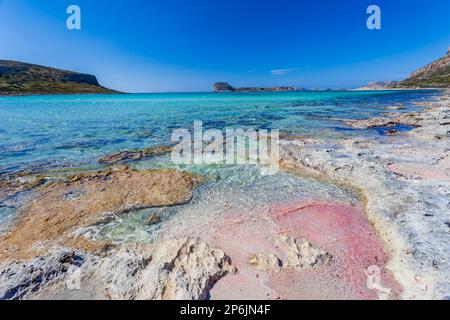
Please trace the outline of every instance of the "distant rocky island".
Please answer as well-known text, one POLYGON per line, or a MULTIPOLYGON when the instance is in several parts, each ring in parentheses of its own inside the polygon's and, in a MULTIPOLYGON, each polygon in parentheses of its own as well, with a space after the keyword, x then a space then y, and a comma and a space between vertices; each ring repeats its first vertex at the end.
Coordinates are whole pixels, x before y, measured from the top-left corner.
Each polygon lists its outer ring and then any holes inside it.
POLYGON ((375 82, 358 89, 363 90, 372 90, 395 89, 407 89, 430 88, 450 88, 450 47, 445 56, 421 68, 414 72, 406 79, 398 82, 394 81, 375 82))
POLYGON ((289 87, 243 87, 237 88, 232 86, 226 82, 216 82, 213 87, 213 91, 217 93, 224 92, 285 92, 298 91, 302 91, 305 90, 301 88, 289 87))
POLYGON ((76 72, 57 69, 49 67, 8 60, 0 60, 0 95, 22 95, 45 94, 82 94, 105 93, 116 93, 116 91, 101 86, 95 76, 76 72))
MULTIPOLYGON (((400 81, 388 81, 372 82, 367 85, 354 90, 389 90, 396 89, 400 90, 405 89, 423 89, 432 88, 441 89, 450 88, 450 47, 446 54, 441 58, 413 72, 407 79, 400 81)), ((247 87, 237 88, 232 86, 226 82, 216 82, 213 87, 213 92, 280 92, 307 91, 303 88, 287 87, 247 87)), ((337 89, 308 89, 308 91, 332 91, 337 89)), ((347 89, 338 89, 340 90, 349 90, 347 89)))

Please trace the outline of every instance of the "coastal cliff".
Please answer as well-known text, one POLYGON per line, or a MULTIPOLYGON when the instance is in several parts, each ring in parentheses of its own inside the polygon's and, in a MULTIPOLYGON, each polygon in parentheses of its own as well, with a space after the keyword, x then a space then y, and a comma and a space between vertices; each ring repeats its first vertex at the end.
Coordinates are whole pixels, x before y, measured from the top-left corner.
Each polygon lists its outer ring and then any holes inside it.
POLYGON ((87 93, 115 93, 115 91, 101 86, 95 76, 87 74, 57 69, 43 66, 8 60, 0 60, 0 95, 16 95, 39 94, 64 94, 87 93))
POLYGON ((450 88, 450 47, 445 56, 413 72, 407 79, 400 81, 388 81, 374 82, 357 89, 360 90, 375 90, 398 89, 409 89, 432 88, 450 88))
POLYGON ((294 87, 246 87, 236 88, 225 82, 218 82, 213 85, 213 90, 215 93, 226 92, 282 92, 299 91, 302 89, 298 89, 294 87))
POLYGON ((424 88, 428 87, 439 88, 450 88, 450 47, 445 56, 439 59, 412 73, 410 77, 398 83, 398 86, 405 87, 422 87, 424 88))

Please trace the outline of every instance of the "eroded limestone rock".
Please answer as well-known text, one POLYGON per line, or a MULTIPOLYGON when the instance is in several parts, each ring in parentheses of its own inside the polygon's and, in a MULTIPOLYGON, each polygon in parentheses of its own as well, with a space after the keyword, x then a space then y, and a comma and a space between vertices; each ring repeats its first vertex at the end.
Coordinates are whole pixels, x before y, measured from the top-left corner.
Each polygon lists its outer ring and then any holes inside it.
POLYGON ((0 300, 12 300, 24 298, 52 284, 64 281, 75 269, 81 267, 85 261, 84 253, 74 251, 69 249, 61 249, 53 252, 50 256, 44 257, 38 257, 25 262, 14 262, 0 265, 0 300))
POLYGON ((315 248, 307 241, 303 239, 299 242, 294 238, 289 236, 281 235, 275 238, 274 241, 278 247, 284 255, 282 259, 284 266, 289 267, 297 268, 310 267, 324 263, 330 257, 327 253, 317 248, 315 248))
POLYGON ((171 300, 178 299, 198 300, 208 298, 209 291, 219 279, 229 273, 236 272, 228 257, 221 250, 212 248, 205 243, 192 239, 173 239, 154 244, 136 244, 124 245, 104 251, 101 255, 95 255, 80 251, 74 251, 63 248, 56 248, 51 255, 37 258, 21 263, 16 262, 0 265, 0 292, 0 299, 81 299, 90 298, 123 300, 136 299, 144 300, 165 299, 171 300))
POLYGON ((251 266, 260 271, 273 272, 277 272, 281 271, 282 267, 283 264, 275 254, 265 254, 261 253, 259 254, 251 255, 248 261, 251 266))
POLYGON ((150 214, 146 221, 146 224, 150 226, 155 225, 161 222, 161 218, 157 215, 155 213, 151 213, 153 214, 150 214))
POLYGON ((320 141, 309 139, 298 141, 282 141, 280 166, 289 172, 333 181, 357 192, 366 203, 366 214, 384 240, 391 257, 388 267, 403 288, 402 297, 406 299, 441 299, 446 296, 450 287, 449 274, 450 259, 447 253, 450 249, 450 239, 447 226, 450 188, 447 166, 450 134, 450 111, 447 92, 439 101, 421 102, 427 109, 421 112, 403 115, 401 121, 389 118, 379 121, 366 120, 354 122, 366 129, 370 125, 379 126, 388 123, 396 124, 401 123, 417 126, 415 129, 406 133, 402 139, 397 139, 379 141, 365 138, 349 138, 335 143, 335 153, 328 152, 328 147, 323 147, 327 141, 320 141))
POLYGON ((277 235, 272 240, 275 246, 280 251, 275 254, 273 253, 261 253, 250 256, 248 263, 259 271, 278 272, 286 268, 296 268, 298 269, 317 266, 327 262, 332 257, 324 251, 314 247, 307 241, 303 239, 299 243, 294 237, 283 235, 277 235))
POLYGON ((200 177, 174 170, 151 170, 139 171, 124 167, 120 167, 97 172, 85 173, 71 176, 64 180, 49 184, 41 188, 33 200, 25 204, 21 211, 20 218, 6 235, 0 239, 0 261, 7 259, 15 260, 26 259, 45 253, 52 244, 57 244, 75 248, 82 248, 89 251, 102 250, 108 244, 90 241, 81 236, 83 229, 103 221, 113 215, 144 208, 184 204, 191 200, 193 190, 201 181, 200 177))
POLYGON ((113 299, 165 300, 184 299, 191 300, 206 299, 210 289, 220 278, 235 271, 229 259, 223 251, 211 248, 205 243, 190 239, 166 241, 155 246, 137 245, 129 247, 123 247, 114 254, 102 260, 96 267, 96 276, 100 278, 108 295, 113 299))

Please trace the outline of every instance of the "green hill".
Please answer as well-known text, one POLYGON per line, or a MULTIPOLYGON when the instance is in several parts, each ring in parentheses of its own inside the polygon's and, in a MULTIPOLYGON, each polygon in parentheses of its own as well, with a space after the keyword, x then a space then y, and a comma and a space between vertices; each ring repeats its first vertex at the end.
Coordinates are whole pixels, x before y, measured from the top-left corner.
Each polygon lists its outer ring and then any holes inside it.
POLYGON ((92 75, 62 70, 38 65, 6 60, 0 60, 0 95, 17 95, 40 94, 80 94, 103 93, 116 93, 116 91, 100 86, 96 77, 92 75))
POLYGON ((412 73, 410 77, 398 83, 397 86, 402 87, 409 87, 432 88, 450 88, 450 48, 445 56, 422 68, 412 73))

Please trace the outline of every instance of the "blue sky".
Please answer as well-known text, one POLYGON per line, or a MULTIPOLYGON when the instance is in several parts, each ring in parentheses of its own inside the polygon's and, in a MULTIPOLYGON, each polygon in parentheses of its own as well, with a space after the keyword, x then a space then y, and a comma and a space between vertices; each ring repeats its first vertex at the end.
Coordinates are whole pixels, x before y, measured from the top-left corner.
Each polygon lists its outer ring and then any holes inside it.
POLYGON ((102 85, 129 92, 209 91, 214 81, 227 81, 236 86, 252 86, 289 85, 301 87, 356 87, 372 81, 402 79, 415 69, 443 55, 450 46, 450 1, 446 0, 369 0, 279 0, 275 1, 251 0, 126 0, 0 0, 0 59, 11 59, 96 74, 102 85), (72 4, 79 5, 82 11, 82 30, 69 31, 66 27, 66 8, 72 4), (382 30, 368 30, 366 26, 366 9, 371 4, 379 5, 382 11, 382 30))

